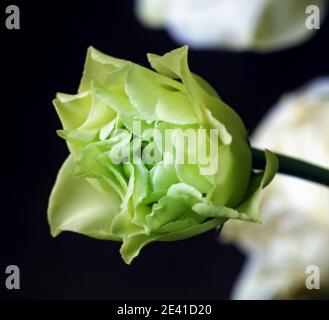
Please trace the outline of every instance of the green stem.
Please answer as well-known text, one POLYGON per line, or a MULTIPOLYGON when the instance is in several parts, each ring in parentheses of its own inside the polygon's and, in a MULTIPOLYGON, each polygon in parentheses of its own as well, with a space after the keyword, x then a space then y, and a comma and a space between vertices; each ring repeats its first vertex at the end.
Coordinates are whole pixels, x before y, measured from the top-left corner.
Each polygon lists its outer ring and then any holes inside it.
MULTIPOLYGON (((329 170, 319 166, 314 165, 304 161, 279 154, 275 153, 279 160, 279 173, 285 174, 297 177, 324 185, 329 187, 329 170)), ((265 155, 264 151, 258 149, 252 148, 253 162, 253 169, 264 169, 266 161, 265 160, 265 155)))

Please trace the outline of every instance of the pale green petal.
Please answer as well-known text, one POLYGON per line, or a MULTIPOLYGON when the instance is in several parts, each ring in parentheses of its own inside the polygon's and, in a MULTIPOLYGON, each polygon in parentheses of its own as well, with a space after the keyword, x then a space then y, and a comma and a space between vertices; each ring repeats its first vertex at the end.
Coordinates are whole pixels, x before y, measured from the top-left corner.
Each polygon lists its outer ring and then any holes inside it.
POLYGON ((176 78, 180 79, 183 83, 185 87, 184 89, 190 101, 195 114, 198 120, 201 125, 207 127, 208 125, 207 120, 205 116, 205 106, 202 97, 201 92, 203 91, 201 87, 190 71, 188 65, 188 46, 184 46, 169 52, 162 56, 160 56, 153 54, 148 54, 148 59, 151 65, 154 69, 160 73, 169 77, 176 78))
POLYGON ((138 71, 138 68, 134 68, 128 72, 126 80, 125 89, 126 93, 129 98, 130 103, 136 108, 143 117, 145 119, 152 121, 156 120, 155 109, 157 103, 158 97, 166 92, 164 88, 162 88, 156 83, 151 79, 138 71))
POLYGON ((66 140, 68 148, 70 152, 76 160, 80 157, 81 153, 81 152, 88 144, 96 141, 97 139, 98 133, 98 129, 88 130, 90 129, 77 129, 72 131, 64 130, 57 130, 57 134, 62 138, 66 140))
POLYGON ((209 218, 217 218, 236 219, 250 221, 255 222, 259 222, 257 221, 259 220, 255 221, 250 217, 247 214, 239 212, 234 209, 228 207, 222 206, 216 206, 212 204, 206 203, 196 203, 192 208, 195 212, 201 216, 209 218))
POLYGON ((213 128, 217 128, 219 131, 220 138, 223 144, 218 148, 218 170, 212 180, 216 186, 212 193, 211 198, 216 205, 234 207, 242 201, 246 194, 248 188, 251 170, 252 168, 252 159, 250 147, 246 132, 243 126, 241 127, 237 123, 237 127, 234 127, 235 116, 230 114, 235 112, 228 107, 219 102, 218 106, 222 106, 223 114, 227 113, 227 117, 222 117, 222 114, 217 111, 211 112, 206 112, 206 115, 213 128), (222 126, 226 122, 229 126, 222 126))
POLYGON ((151 175, 153 190, 166 190, 172 185, 179 182, 179 181, 176 174, 174 166, 172 165, 162 164, 164 163, 160 162, 153 167, 151 171, 151 175))
POLYGON ((199 169, 198 165, 194 164, 176 164, 175 167, 177 175, 180 181, 192 186, 197 189, 202 193, 206 194, 212 190, 213 188, 213 184, 209 182, 209 181, 205 176, 201 175, 199 169))
POLYGON ((193 210, 199 214, 206 217, 218 217, 243 220, 255 222, 261 222, 261 217, 259 211, 260 202, 261 198, 261 192, 272 180, 274 176, 278 169, 278 160, 276 156, 272 153, 266 149, 266 166, 264 172, 257 173, 253 173, 251 178, 247 195, 246 200, 240 205, 235 209, 223 206, 210 204, 206 203, 199 203, 193 206, 193 210))
POLYGON ((161 189, 161 190, 152 191, 148 193, 146 197, 142 200, 141 204, 147 205, 151 205, 155 203, 156 202, 158 202, 161 198, 165 196, 167 192, 167 190, 165 190, 161 189))
POLYGON ((124 240, 123 244, 120 249, 120 252, 122 257, 126 264, 131 264, 132 260, 136 257, 137 257, 142 248, 148 244, 159 239, 162 235, 155 235, 155 234, 150 236, 142 235, 136 235, 128 238, 124 240))
POLYGON ((92 85, 98 98, 106 105, 111 108, 116 112, 120 114, 122 114, 127 117, 136 117, 140 114, 137 111, 130 102, 127 96, 122 94, 120 94, 105 87, 93 81, 92 85))
POLYGON ((92 87, 89 94, 78 94, 76 97, 83 97, 82 99, 70 100, 65 104, 59 101, 67 101, 69 97, 65 96, 66 100, 63 100, 63 95, 58 95, 55 104, 56 109, 61 111, 62 116, 65 115, 63 107, 70 108, 70 110, 76 110, 75 113, 71 113, 67 114, 67 118, 74 119, 70 123, 64 118, 63 126, 64 130, 59 130, 58 134, 67 141, 68 147, 70 151, 76 159, 80 156, 81 152, 85 146, 92 142, 96 141, 102 127, 112 121, 116 117, 116 113, 102 102, 97 96, 94 89, 92 87), (88 114, 85 109, 87 109, 84 104, 89 103, 88 114), (79 113, 78 108, 83 116, 83 119, 80 114, 80 121, 78 115, 79 113))
POLYGON ((64 163, 59 173, 50 197, 48 211, 48 219, 52 235, 56 236, 63 231, 72 231, 81 233, 91 237, 110 240, 119 240, 119 238, 114 236, 111 232, 111 228, 113 217, 117 214, 120 204, 120 200, 115 191, 110 192, 110 189, 102 193, 93 188, 89 182, 85 179, 74 178, 73 173, 75 169, 75 163, 71 155, 64 163))
POLYGON ((202 88, 207 94, 216 98, 220 98, 217 91, 204 79, 199 75, 193 73, 193 75, 196 80, 202 88))
POLYGON ((87 118, 90 109, 91 103, 91 96, 89 90, 76 95, 71 95, 60 93, 56 94, 56 99, 53 100, 53 103, 60 119, 65 130, 72 130, 77 128, 83 124, 87 118))
POLYGON ((104 87, 111 90, 113 92, 115 92, 119 94, 125 94, 125 85, 128 72, 133 68, 134 68, 134 64, 130 62, 127 62, 124 66, 110 73, 109 74, 104 83, 104 87))
POLYGON ((131 163, 128 163, 123 165, 123 169, 126 175, 127 175, 128 172, 129 180, 125 196, 121 205, 121 208, 123 208, 127 207, 128 203, 132 196, 134 191, 135 184, 135 180, 134 167, 131 163))
POLYGON ((198 122, 196 115, 190 102, 185 93, 180 92, 176 91, 174 92, 170 92, 166 94, 159 97, 156 104, 156 112, 158 120, 180 125, 193 124, 198 122))
POLYGON ((168 190, 167 195, 170 196, 179 196, 185 198, 186 202, 190 205, 193 205, 194 202, 201 201, 202 197, 202 194, 197 189, 190 185, 185 183, 177 183, 179 184, 172 185, 168 190))
POLYGON ((197 225, 193 225, 185 229, 170 233, 167 234, 161 237, 160 241, 174 241, 186 239, 200 234, 222 225, 227 219, 223 218, 215 218, 206 221, 203 223, 197 225))
POLYGON ((99 132, 101 127, 102 127, 116 118, 116 112, 112 109, 110 108, 98 97, 97 92, 93 86, 91 86, 91 93, 92 97, 91 106, 88 116, 85 122, 78 128, 81 129, 97 129, 99 132))
POLYGON ((189 210, 190 206, 184 198, 180 196, 166 196, 161 199, 157 203, 153 205, 152 213, 146 216, 146 222, 149 230, 155 231, 162 226, 170 222, 178 219, 182 217, 185 212, 189 210))
MULTIPOLYGON (((125 82, 125 90, 131 103, 147 121, 162 120, 157 113, 159 112, 162 116, 163 108, 168 107, 172 107, 171 104, 175 102, 175 106, 187 111, 191 108, 187 99, 184 99, 184 94, 178 89, 182 86, 180 83, 164 77, 154 72, 135 65, 135 66, 128 71, 125 82), (177 97, 178 101, 172 100, 172 96, 177 97), (181 106, 179 102, 183 103, 181 106)), ((171 111, 169 109, 166 114, 167 114, 171 111)))
POLYGON ((128 61, 112 57, 104 54, 92 47, 91 46, 88 50, 82 79, 79 88, 79 93, 90 89, 91 84, 91 80, 95 81, 103 85, 110 73, 118 69, 123 67, 129 63, 128 61))
POLYGON ((164 225, 157 229, 157 233, 166 234, 174 232, 182 231, 182 230, 190 228, 192 226, 194 226, 200 224, 202 221, 195 219, 191 218, 187 218, 185 219, 183 218, 178 220, 170 222, 164 225))
POLYGON ((236 209, 240 212, 244 212, 255 221, 260 221, 261 217, 259 211, 262 190, 272 181, 279 168, 279 163, 278 159, 275 154, 274 154, 268 150, 265 150, 266 160, 266 165, 264 173, 261 175, 258 173, 252 176, 246 200, 236 209))
MULTIPOLYGON (((211 115, 223 125, 224 125, 229 134, 235 139, 241 139, 245 141, 247 140, 247 132, 245 127, 241 119, 237 113, 232 108, 227 105, 221 100, 212 96, 208 95, 204 95, 203 98, 205 101, 207 108, 211 113, 211 115)), ((207 113, 207 118, 209 117, 209 113, 207 113)))
POLYGON ((159 73, 170 78, 178 79, 182 77, 182 64, 184 63, 185 55, 187 54, 188 48, 186 45, 177 49, 171 51, 167 53, 162 56, 155 54, 149 53, 147 56, 149 62, 153 69, 155 69, 159 73))
POLYGON ((136 205, 140 203, 146 196, 150 191, 151 190, 149 173, 147 169, 145 167, 143 163, 138 163, 140 164, 134 164, 135 176, 135 185, 134 202, 136 205))
POLYGON ((246 143, 245 144, 238 141, 230 145, 226 145, 219 148, 219 156, 218 171, 214 178, 215 188, 211 195, 210 199, 217 205, 223 205, 233 207, 239 204, 244 198, 247 192, 250 178, 251 164, 251 153, 246 143))
POLYGON ((107 123, 103 126, 102 127, 99 133, 99 140, 103 141, 109 138, 115 127, 117 120, 117 118, 114 119, 107 123))
POLYGON ((134 223, 133 224, 134 210, 131 201, 129 201, 128 206, 124 208, 121 209, 119 214, 114 217, 112 224, 111 232, 116 236, 122 238, 123 241, 128 238, 137 235, 144 235, 145 233, 145 228, 134 223))
POLYGON ((118 180, 119 173, 113 173, 114 168, 109 165, 105 166, 102 162, 102 150, 99 150, 98 143, 94 143, 88 145, 82 152, 76 163, 74 174, 75 177, 84 178, 91 178, 100 180, 103 182, 102 187, 105 191, 114 189, 118 193, 123 200, 127 187, 127 185, 122 181, 122 177, 118 180), (110 167, 113 170, 109 170, 110 167))
POLYGON ((130 264, 134 258, 138 255, 141 249, 148 244, 155 241, 176 241, 186 239, 203 233, 223 224, 227 220, 220 218, 215 218, 200 224, 195 225, 191 225, 184 229, 178 231, 172 232, 165 234, 160 234, 154 233, 149 236, 143 235, 138 235, 130 237, 125 240, 120 250, 122 257, 127 264, 130 264))
POLYGON ((135 164, 134 165, 135 179, 135 183, 133 195, 133 201, 135 212, 134 219, 133 217, 133 222, 139 225, 143 225, 145 229, 147 229, 145 225, 145 215, 147 212, 138 207, 145 198, 151 191, 151 186, 150 175, 148 171, 145 167, 143 163, 135 164))
POLYGON ((186 184, 182 183, 177 184, 173 185, 168 189, 167 195, 160 199, 157 203, 153 205, 152 213, 146 216, 146 222, 150 231, 159 232, 158 229, 171 222, 181 219, 192 218, 195 214, 191 211, 191 207, 196 203, 202 200, 202 194, 194 188, 186 184))
POLYGON ((127 185, 127 180, 122 164, 117 165, 112 162, 108 155, 108 151, 98 156, 96 155, 95 155, 101 164, 102 163, 109 171, 109 172, 113 174, 116 180, 119 184, 125 195, 124 198, 126 198, 128 193, 129 194, 131 193, 127 190, 133 188, 133 184, 132 186, 127 186, 131 182, 129 181, 127 185))

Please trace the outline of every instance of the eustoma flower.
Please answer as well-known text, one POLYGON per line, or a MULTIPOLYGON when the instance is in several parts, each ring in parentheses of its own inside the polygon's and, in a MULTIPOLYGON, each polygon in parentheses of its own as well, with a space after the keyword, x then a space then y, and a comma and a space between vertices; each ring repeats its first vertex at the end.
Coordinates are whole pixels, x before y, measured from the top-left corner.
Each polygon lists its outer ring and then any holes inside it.
MULTIPOLYGON (((233 242, 241 248, 247 256, 247 261, 234 287, 233 299, 294 299, 298 297, 303 299, 328 297, 329 289, 329 258, 328 254, 329 232, 329 189, 322 185, 286 176, 278 176, 272 184, 264 192, 261 203, 261 210, 263 217, 261 227, 254 224, 244 225, 236 221, 231 221, 226 224, 221 234, 221 238, 233 242), (319 267, 320 273, 321 290, 310 290, 306 283, 308 273, 307 266, 319 267), (301 251, 301 242, 304 247, 301 251)), ((258 126, 251 139, 254 146, 261 147, 268 146, 273 150, 315 163, 329 170, 329 77, 323 77, 308 84, 296 91, 284 95, 258 126)))
POLYGON ((185 46, 161 56, 149 54, 148 59, 154 71, 133 63, 108 56, 92 48, 89 49, 84 71, 78 95, 58 94, 54 103, 64 129, 58 132, 66 141, 71 154, 61 168, 50 198, 48 216, 53 237, 64 231, 72 231, 100 239, 122 241, 121 254, 126 263, 130 263, 138 254, 142 247, 153 241, 172 241, 191 237, 220 226, 229 219, 237 219, 255 222, 261 221, 258 209, 261 191, 272 179, 277 169, 277 159, 271 152, 266 152, 267 163, 264 171, 253 172, 250 146, 244 124, 234 110, 225 104, 210 85, 200 77, 190 72, 187 59, 188 50, 185 46))
POLYGON ((151 28, 165 28, 177 43, 185 43, 194 48, 203 49, 223 49, 237 51, 250 50, 260 52, 270 52, 276 50, 280 50, 297 45, 309 39, 315 32, 325 15, 327 5, 327 1, 321 0, 220 0, 136 0, 136 14, 144 25, 151 28), (314 14, 315 11, 319 13, 316 18, 314 14), (308 21, 314 26, 309 27, 308 21))

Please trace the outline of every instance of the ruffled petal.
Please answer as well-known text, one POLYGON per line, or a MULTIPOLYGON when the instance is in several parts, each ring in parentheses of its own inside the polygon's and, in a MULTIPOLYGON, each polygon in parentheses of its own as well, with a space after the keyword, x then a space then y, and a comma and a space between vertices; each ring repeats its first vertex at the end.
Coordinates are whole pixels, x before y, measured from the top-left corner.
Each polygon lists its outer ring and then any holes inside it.
POLYGON ((48 211, 48 219, 52 235, 56 236, 63 231, 71 231, 81 233, 91 237, 110 240, 121 240, 112 234, 111 229, 113 219, 118 212, 120 204, 120 198, 114 190, 109 189, 105 192, 101 192, 96 189, 85 179, 74 178, 73 173, 75 169, 75 162, 72 156, 69 156, 60 170, 55 184, 50 197, 48 211))
POLYGON ((213 218, 218 217, 230 219, 236 219, 249 221, 258 223, 262 220, 259 211, 262 190, 272 181, 278 169, 278 159, 274 154, 267 150, 266 151, 266 166, 264 172, 253 173, 250 182, 246 198, 241 205, 240 205, 235 209, 224 206, 217 205, 206 203, 199 203, 193 206, 193 210, 202 216, 213 218))

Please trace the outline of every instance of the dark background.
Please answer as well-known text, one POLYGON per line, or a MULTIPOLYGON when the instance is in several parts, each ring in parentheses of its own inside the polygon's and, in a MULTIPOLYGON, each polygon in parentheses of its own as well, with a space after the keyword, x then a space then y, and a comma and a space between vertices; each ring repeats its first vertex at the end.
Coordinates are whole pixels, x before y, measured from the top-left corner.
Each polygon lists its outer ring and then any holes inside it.
MULTIPOLYGON (((126 266, 119 256, 119 244, 91 239, 72 233, 64 233, 56 239, 51 239, 46 217, 47 201, 58 170, 68 153, 64 142, 54 132, 61 126, 51 102, 57 91, 75 93, 79 83, 87 47, 91 45, 108 54, 146 65, 146 52, 163 53, 177 47, 165 31, 146 30, 136 19, 133 12, 133 1, 114 0, 94 1, 43 2, 29 1, 0 4, 0 58, 1 96, 0 103, 1 125, 1 140, 0 275, 0 296, 11 299, 26 298, 65 299, 69 298, 104 299, 228 299, 233 284, 243 264, 244 257, 236 248, 218 242, 213 231, 191 239, 173 243, 155 243, 146 247, 131 266, 126 266), (21 272, 21 290, 9 291, 5 289, 5 267, 10 264, 19 265, 21 272), (5 30, 5 9, 7 4, 18 4, 21 11, 21 30, 5 30)), ((271 54, 261 55, 250 53, 238 54, 215 51, 190 51, 190 68, 205 78, 217 89, 224 100, 235 108, 251 132, 269 108, 284 93, 295 89, 316 77, 329 74, 329 49, 328 45, 329 25, 329 20, 323 24, 319 33, 307 43, 295 48, 271 54)))

